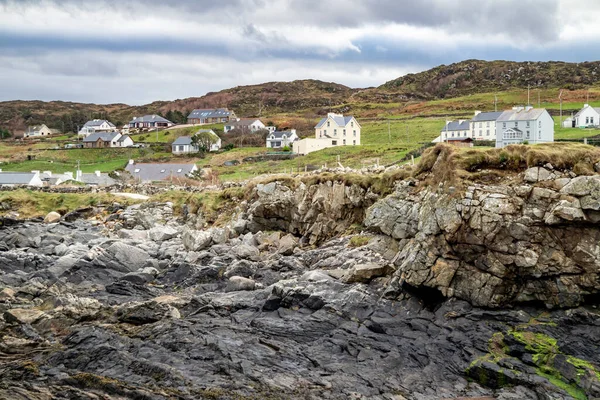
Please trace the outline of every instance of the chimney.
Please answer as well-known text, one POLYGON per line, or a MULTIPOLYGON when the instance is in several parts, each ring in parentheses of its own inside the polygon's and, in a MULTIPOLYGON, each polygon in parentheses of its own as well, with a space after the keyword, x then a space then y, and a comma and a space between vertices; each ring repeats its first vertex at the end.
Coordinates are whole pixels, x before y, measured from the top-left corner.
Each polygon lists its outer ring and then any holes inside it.
POLYGON ((481 112, 481 111, 478 110, 474 112, 474 116, 476 116, 482 113, 481 112))
POLYGON ((95 171, 95 175, 98 177, 102 176, 101 175, 101 172, 99 171, 95 171))
POLYGON ((584 103, 584 108, 590 107, 588 106, 590 105, 586 103, 585 105, 584 103))
POLYGON ((533 109, 533 106, 532 105, 528 105, 525 107, 525 111, 529 111, 533 109))
POLYGON ((459 124, 461 124, 466 120, 459 120, 459 124))
POLYGON ((524 110, 524 107, 522 106, 516 106, 511 109, 514 111, 520 111, 524 110))

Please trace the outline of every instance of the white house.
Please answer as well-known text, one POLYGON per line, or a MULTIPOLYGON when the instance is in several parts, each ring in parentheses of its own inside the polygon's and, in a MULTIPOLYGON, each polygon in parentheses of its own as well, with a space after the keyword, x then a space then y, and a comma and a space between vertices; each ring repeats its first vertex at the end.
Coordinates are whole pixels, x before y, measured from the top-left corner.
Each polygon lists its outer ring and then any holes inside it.
POLYGON ((174 123, 158 115, 147 115, 140 117, 134 117, 129 123, 129 129, 140 129, 147 130, 163 128, 167 128, 171 127, 175 125, 174 123))
POLYGON ((487 112, 475 111, 475 114, 473 118, 470 122, 470 130, 471 138, 475 140, 496 140, 496 121, 500 116, 503 112, 487 112))
POLYGON ((89 135, 83 139, 83 144, 84 148, 101 148, 130 147, 134 145, 133 141, 129 135, 122 135, 118 132, 97 132, 89 135))
MULTIPOLYGON (((176 139, 172 144, 172 153, 177 155, 184 154, 199 153, 199 146, 193 143, 192 138, 187 136, 183 136, 176 139)), ((211 143, 209 151, 217 151, 221 149, 222 142, 219 136, 212 130, 200 129, 195 135, 202 133, 208 133, 214 136, 217 140, 213 143, 211 143)))
POLYGON ((42 125, 30 126, 28 127, 24 134, 24 137, 37 137, 48 136, 52 134, 52 131, 44 124, 40 124, 42 125))
POLYGON ((93 133, 98 132, 110 132, 116 130, 116 126, 107 120, 96 119, 87 121, 77 134, 86 137, 93 133))
POLYGON ((563 128, 573 128, 574 121, 573 117, 567 117, 567 118, 563 120, 562 125, 563 128))
POLYGON ((130 136, 125 134, 126 135, 121 135, 119 139, 118 139, 115 147, 132 147, 134 144, 134 142, 130 136))
POLYGON ((128 135, 130 130, 129 126, 130 125, 127 124, 123 125, 123 126, 120 131, 122 135, 128 135))
POLYGON ((465 139, 471 137, 471 132, 470 121, 466 120, 460 120, 456 121, 447 121, 444 127, 441 131, 440 136, 432 142, 446 142, 451 139, 456 138, 461 138, 465 139))
POLYGON ((237 119, 235 114, 233 111, 226 108, 219 108, 217 109, 196 109, 191 112, 187 118, 187 123, 191 125, 198 125, 218 123, 226 123, 237 119))
POLYGON ((224 126, 224 132, 226 133, 231 131, 235 129, 239 130, 245 133, 253 133, 259 130, 266 129, 266 126, 258 119, 247 118, 243 118, 237 120, 228 122, 224 126))
POLYGON ((43 182, 40 176, 39 171, 25 172, 2 172, 0 169, 0 186, 6 186, 10 187, 17 186, 32 186, 39 187, 43 186, 43 182))
POLYGON ((352 116, 344 117, 342 114, 328 113, 327 117, 322 119, 315 127, 315 137, 318 139, 329 138, 333 139, 333 145, 361 145, 361 127, 357 120, 352 116))
POLYGON ((299 140, 299 138, 296 133, 297 130, 293 129, 289 131, 275 131, 271 133, 267 136, 266 143, 266 148, 278 148, 289 147, 292 142, 299 140))
POLYGON ((522 143, 526 141, 531 144, 545 143, 554 141, 554 121, 546 109, 539 109, 528 106, 526 107, 515 107, 511 110, 504 111, 496 122, 497 129, 496 134, 496 147, 501 148, 511 144, 515 144, 522 143))
POLYGON ((596 108, 592 107, 588 104, 584 104, 584 107, 574 116, 575 122, 575 127, 582 128, 593 127, 600 126, 600 108, 596 108))
POLYGON ((276 131, 277 130, 276 126, 266 126, 265 129, 270 133, 272 133, 276 131))

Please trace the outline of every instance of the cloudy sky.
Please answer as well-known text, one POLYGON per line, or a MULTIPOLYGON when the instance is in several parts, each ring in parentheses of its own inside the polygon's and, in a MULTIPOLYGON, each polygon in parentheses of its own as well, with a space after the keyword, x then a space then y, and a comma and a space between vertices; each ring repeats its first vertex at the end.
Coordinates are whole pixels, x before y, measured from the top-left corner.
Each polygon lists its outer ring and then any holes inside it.
POLYGON ((310 78, 337 82, 353 87, 376 86, 405 74, 471 58, 485 59, 586 61, 598 59, 600 2, 594 0, 249 0, 0 0, 0 100, 28 99, 57 100, 103 103, 120 102, 136 104, 196 96, 239 85, 310 78))

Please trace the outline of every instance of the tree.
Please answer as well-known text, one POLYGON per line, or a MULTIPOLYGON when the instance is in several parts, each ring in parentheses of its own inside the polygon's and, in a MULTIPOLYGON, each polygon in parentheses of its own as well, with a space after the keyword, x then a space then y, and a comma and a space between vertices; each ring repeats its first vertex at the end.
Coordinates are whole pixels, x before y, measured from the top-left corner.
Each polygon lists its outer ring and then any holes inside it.
POLYGON ((8 129, 0 128, 0 139, 10 138, 12 136, 9 130, 8 129))
POLYGON ((213 144, 217 143, 218 137, 209 132, 199 132, 192 137, 192 143, 198 147, 200 151, 204 152, 208 152, 213 144))

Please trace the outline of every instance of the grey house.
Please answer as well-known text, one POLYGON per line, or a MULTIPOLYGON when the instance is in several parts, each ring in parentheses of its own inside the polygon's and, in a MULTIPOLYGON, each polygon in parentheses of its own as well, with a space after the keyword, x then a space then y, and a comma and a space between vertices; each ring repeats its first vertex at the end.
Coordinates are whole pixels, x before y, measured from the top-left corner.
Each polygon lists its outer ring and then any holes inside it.
POLYGON ((136 163, 131 159, 125 169, 126 169, 136 181, 143 183, 158 181, 171 181, 175 184, 179 178, 187 178, 192 173, 198 170, 197 166, 193 164, 149 163, 136 163))

